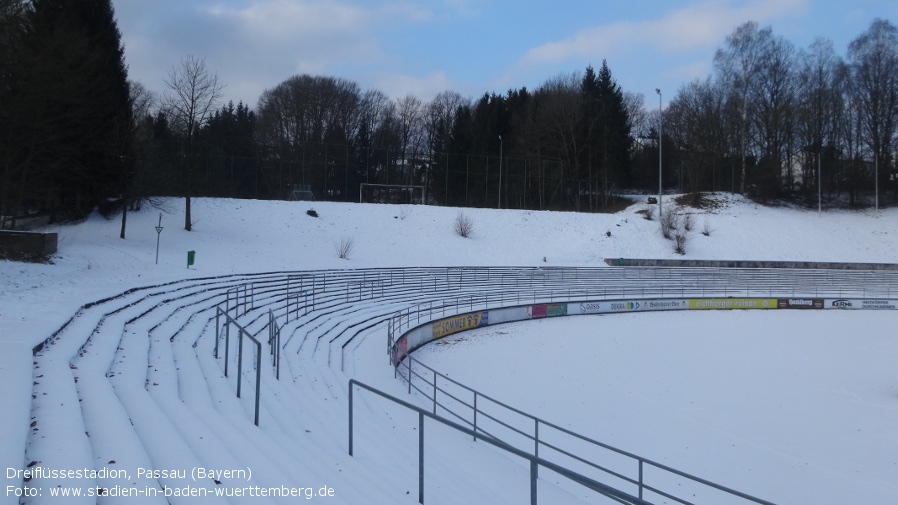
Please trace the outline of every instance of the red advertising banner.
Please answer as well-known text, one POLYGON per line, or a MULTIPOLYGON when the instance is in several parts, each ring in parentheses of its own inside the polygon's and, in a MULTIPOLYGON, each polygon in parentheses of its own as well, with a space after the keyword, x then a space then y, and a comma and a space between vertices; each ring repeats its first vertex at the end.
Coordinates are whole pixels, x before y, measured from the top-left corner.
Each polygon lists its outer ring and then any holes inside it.
POLYGON ((408 342, 407 336, 403 336, 393 346, 391 359, 394 367, 399 365, 404 358, 408 355, 407 348, 408 342))

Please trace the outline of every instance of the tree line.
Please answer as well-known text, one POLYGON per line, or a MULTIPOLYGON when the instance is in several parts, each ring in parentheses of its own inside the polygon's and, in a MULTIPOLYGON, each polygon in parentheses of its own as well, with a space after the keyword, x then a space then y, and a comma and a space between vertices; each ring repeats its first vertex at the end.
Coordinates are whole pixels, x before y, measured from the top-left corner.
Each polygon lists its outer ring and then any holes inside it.
POLYGON ((838 55, 832 42, 820 37, 805 49, 798 49, 786 39, 750 21, 736 28, 714 55, 714 74, 683 86, 664 114, 666 141, 672 145, 670 163, 684 175, 681 190, 721 189, 748 194, 761 200, 787 200, 815 207, 823 204, 878 207, 898 199, 895 160, 898 137, 898 29, 889 21, 878 19, 848 45, 846 57, 838 55))
POLYGON ((52 220, 82 217, 97 207, 121 213, 123 239, 128 211, 157 196, 186 197, 185 229, 191 229, 190 198, 200 196, 277 199, 300 195, 335 201, 398 200, 408 196, 397 186, 418 187, 425 203, 441 205, 597 211, 613 206, 622 193, 657 193, 660 148, 665 190, 691 194, 722 190, 742 193, 761 200, 784 200, 807 204, 881 205, 898 199, 895 165, 898 121, 898 31, 889 21, 877 20, 850 44, 844 59, 825 38, 802 50, 752 21, 735 28, 715 54, 713 75, 683 85, 663 112, 646 104, 643 94, 622 91, 605 60, 599 68, 556 75, 534 89, 520 88, 470 99, 448 89, 427 103, 412 95, 396 98, 339 77, 296 75, 264 91, 253 109, 242 102, 221 104, 223 84, 202 58, 186 56, 170 69, 160 95, 127 78, 124 53, 110 0, 0 0, 0 228, 16 228, 19 218, 41 212, 52 220), (376 185, 392 189, 365 192, 376 185))

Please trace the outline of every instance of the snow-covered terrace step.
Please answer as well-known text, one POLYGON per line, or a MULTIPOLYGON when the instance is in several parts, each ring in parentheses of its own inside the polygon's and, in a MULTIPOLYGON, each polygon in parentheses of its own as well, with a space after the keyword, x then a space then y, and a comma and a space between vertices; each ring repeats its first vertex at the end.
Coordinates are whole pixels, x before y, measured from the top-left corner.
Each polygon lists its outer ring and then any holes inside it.
MULTIPOLYGON (((184 282, 179 286, 170 285, 131 290, 118 296, 86 305, 35 355, 35 381, 33 409, 34 429, 26 445, 26 460, 36 467, 59 469, 104 469, 97 477, 76 481, 86 489, 111 489, 114 485, 155 484, 155 479, 140 479, 133 473, 125 477, 122 472, 104 471, 125 468, 152 467, 140 440, 136 437, 131 426, 133 417, 123 407, 110 383, 117 371, 114 356, 123 351, 122 338, 126 321, 140 316, 156 304, 162 294, 170 296, 183 290, 184 282)), ((72 480, 46 479, 39 475, 33 481, 45 489, 72 484, 72 480)), ((147 361, 145 351, 138 367, 141 388, 146 376, 147 361)), ((96 497, 83 496, 84 503, 94 503, 96 497)), ((196 292, 205 292, 207 287, 200 287, 196 292)))
MULTIPOLYGON (((352 362, 364 339, 384 338, 383 323, 394 312, 442 304, 446 300, 519 291, 535 298, 556 289, 638 295, 640 289, 653 293, 704 286, 711 291, 745 289, 765 291, 836 289, 840 283, 864 286, 872 292, 891 292, 895 278, 853 273, 834 279, 819 273, 797 273, 789 277, 736 272, 727 278, 718 272, 682 272, 671 269, 585 269, 572 273, 554 270, 500 269, 491 270, 413 269, 407 271, 276 273, 184 281, 135 290, 85 306, 36 356, 33 414, 35 422, 26 453, 27 460, 48 468, 100 468, 99 464, 129 466, 150 464, 154 468, 250 464, 267 471, 273 484, 296 480, 299 471, 309 476, 308 462, 283 449, 284 444, 294 444, 334 461, 341 454, 345 427, 342 421, 345 411, 345 378, 352 376, 352 369, 341 371, 345 356, 352 362), (262 378, 262 428, 253 428, 251 412, 252 380, 248 375, 243 399, 234 398, 234 378, 223 378, 222 361, 213 359, 215 307, 237 286, 253 285, 252 303, 234 311, 251 332, 262 332, 271 308, 284 324, 292 283, 316 289, 314 310, 297 314, 285 326, 285 373, 280 382, 274 380, 265 352, 262 378)), ((390 444, 379 437, 369 444, 390 452, 390 444)), ((353 469, 365 483, 371 476, 365 467, 353 469)), ((381 487, 388 497, 393 486, 384 481, 381 487)), ((179 481, 162 479, 169 487, 179 481)), ((386 360, 380 355, 363 359, 386 360)), ((454 468, 447 476, 464 470, 454 468)))

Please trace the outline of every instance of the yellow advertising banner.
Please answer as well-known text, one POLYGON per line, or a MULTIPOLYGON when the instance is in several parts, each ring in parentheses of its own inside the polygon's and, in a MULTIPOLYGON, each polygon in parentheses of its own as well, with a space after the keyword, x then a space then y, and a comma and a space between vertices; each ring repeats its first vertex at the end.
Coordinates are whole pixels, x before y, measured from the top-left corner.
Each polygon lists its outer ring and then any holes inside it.
POLYGON ((725 310, 758 309, 776 309, 778 306, 777 299, 757 298, 712 298, 710 299, 692 299, 688 300, 688 308, 699 310, 725 310))
POLYGON ((432 324, 432 339, 438 339, 459 332, 479 327, 488 325, 488 312, 483 311, 465 314, 440 320, 432 324))

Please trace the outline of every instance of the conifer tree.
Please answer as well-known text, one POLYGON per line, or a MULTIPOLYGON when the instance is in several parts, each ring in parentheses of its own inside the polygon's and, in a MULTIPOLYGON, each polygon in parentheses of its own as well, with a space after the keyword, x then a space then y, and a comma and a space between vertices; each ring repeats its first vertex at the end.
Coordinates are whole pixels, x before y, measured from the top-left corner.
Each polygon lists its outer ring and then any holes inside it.
POLYGON ((15 162, 18 168, 12 211, 24 205, 47 207, 52 222, 60 212, 69 217, 81 216, 106 197, 123 195, 126 191, 124 182, 133 162, 133 125, 124 53, 110 0, 33 0, 28 13, 11 84, 5 91, 15 107, 8 116, 13 133, 5 139, 9 146, 23 146, 15 162))

